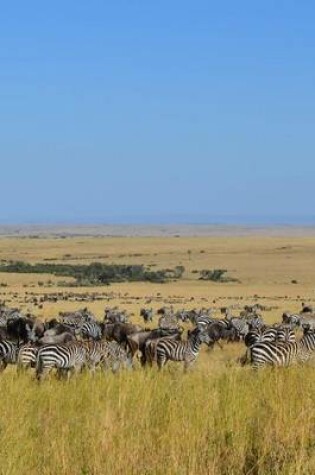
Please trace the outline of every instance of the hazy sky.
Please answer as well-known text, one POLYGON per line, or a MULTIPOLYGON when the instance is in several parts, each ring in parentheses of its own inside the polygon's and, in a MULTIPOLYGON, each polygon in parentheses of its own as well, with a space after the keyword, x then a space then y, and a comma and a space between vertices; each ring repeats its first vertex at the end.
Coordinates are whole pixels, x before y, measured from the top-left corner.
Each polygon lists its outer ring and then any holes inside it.
POLYGON ((159 221, 177 219, 200 219, 219 216, 315 216, 315 149, 315 5, 313 1, 254 1, 164 0, 154 1, 112 0, 12 1, 1 4, 0 23, 0 156, 1 163, 0 222, 104 221, 146 219, 159 221))

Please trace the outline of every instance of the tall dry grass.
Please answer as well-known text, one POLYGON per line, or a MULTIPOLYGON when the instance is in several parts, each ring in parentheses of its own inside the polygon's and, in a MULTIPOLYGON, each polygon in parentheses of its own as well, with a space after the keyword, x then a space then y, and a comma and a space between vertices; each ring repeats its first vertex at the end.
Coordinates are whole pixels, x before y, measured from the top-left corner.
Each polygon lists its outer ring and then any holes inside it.
POLYGON ((212 356, 205 353, 192 371, 186 374, 175 364, 158 373, 155 369, 128 371, 117 374, 83 374, 67 382, 57 381, 53 376, 39 385, 30 373, 17 376, 14 368, 2 374, 0 380, 1 401, 0 424, 0 473, 5 474, 52 474, 56 475, 99 474, 273 474, 309 474, 315 471, 315 415, 314 411, 315 391, 314 369, 307 366, 255 372, 249 368, 240 368, 233 364, 228 366, 211 361, 212 356))
MULTIPOLYGON (((180 474, 236 474, 315 474, 315 391, 314 368, 305 366, 255 372, 247 368, 240 368, 233 361, 245 351, 240 345, 232 345, 210 354, 204 351, 191 373, 183 374, 182 367, 172 364, 159 374, 156 370, 138 370, 117 374, 83 374, 67 382, 58 381, 53 377, 38 385, 31 372, 17 376, 15 368, 7 369, 0 377, 0 475, 33 475, 180 474)), ((62 263, 68 254, 74 258, 73 263, 87 263, 97 260, 102 262, 152 264, 160 268, 184 264, 187 273, 181 281, 164 284, 116 284, 107 289, 95 288, 87 291, 113 291, 113 297, 108 301, 87 302, 89 307, 101 319, 105 305, 118 305, 135 314, 132 321, 139 322, 139 308, 146 305, 158 308, 175 296, 180 297, 176 309, 215 305, 218 310, 223 305, 253 303, 257 301, 275 308, 263 315, 267 322, 279 320, 283 310, 299 311, 302 301, 314 300, 314 267, 315 241, 313 237, 264 237, 251 236, 242 238, 130 238, 14 239, 0 239, 0 259, 40 262, 50 258, 62 263), (227 268, 241 283, 212 284, 197 280, 192 270, 227 268), (291 279, 296 279, 298 283, 292 286, 291 279)), ((0 296, 9 306, 18 306, 42 318, 55 317, 60 310, 73 310, 86 304, 68 301, 45 303, 42 310, 25 300, 26 292, 40 296, 44 293, 72 290, 58 287, 38 287, 39 280, 56 282, 61 279, 50 276, 2 274, 0 281, 8 286, 1 289, 0 296)))

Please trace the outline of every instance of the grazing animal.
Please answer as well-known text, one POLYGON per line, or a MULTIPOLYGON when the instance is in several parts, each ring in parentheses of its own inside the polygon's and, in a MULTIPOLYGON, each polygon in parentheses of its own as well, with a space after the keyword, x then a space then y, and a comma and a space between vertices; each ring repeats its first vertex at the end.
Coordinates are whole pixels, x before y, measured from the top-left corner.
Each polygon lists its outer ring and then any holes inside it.
POLYGON ((186 341, 176 341, 167 338, 163 338, 156 340, 149 340, 146 344, 145 350, 147 361, 151 363, 156 360, 159 370, 170 360, 173 361, 184 361, 184 369, 186 370, 193 364, 197 357, 202 343, 209 343, 210 341, 209 335, 202 329, 197 327, 192 331, 191 331, 186 341))
POLYGON ((29 344, 21 346, 18 351, 17 364, 18 371, 28 368, 32 367, 33 369, 36 365, 36 363, 37 353, 39 348, 35 346, 29 344))
POLYGON ((282 316, 282 320, 283 324, 286 324, 291 326, 292 327, 297 327, 301 326, 301 315, 291 314, 288 312, 284 312, 282 316))
POLYGON ((95 318, 93 314, 89 312, 87 308, 82 309, 75 312, 60 312, 59 316, 61 317, 62 323, 71 326, 75 328, 79 328, 80 327, 86 322, 96 321, 95 320, 95 318))
POLYGON ((151 308, 149 309, 141 308, 140 312, 140 316, 142 316, 145 323, 150 322, 153 320, 153 309, 151 308))
POLYGON ((172 314, 163 314, 159 319, 158 324, 160 328, 165 329, 177 329, 178 327, 178 323, 176 315, 172 314))
POLYGON ((301 342, 310 352, 315 351, 315 331, 311 329, 307 328, 308 329, 304 329, 304 332, 301 342))
POLYGON ((69 332, 66 332, 52 336, 46 335, 38 340, 38 344, 42 345, 47 344, 67 344, 67 343, 76 341, 76 337, 71 333, 69 332))
POLYGON ((174 330, 170 329, 163 329, 159 328, 149 331, 143 331, 127 335, 127 341, 132 359, 139 350, 140 354, 141 352, 140 363, 144 366, 146 362, 145 349, 146 342, 149 340, 152 340, 160 338, 168 338, 180 341, 181 339, 182 329, 178 329, 174 330))
POLYGON ((4 340, 0 342, 0 371, 2 371, 6 368, 8 364, 16 364, 17 360, 18 349, 18 345, 15 343, 8 340, 4 340))
POLYGON ((282 342, 295 342, 296 340, 295 332, 289 327, 279 327, 277 330, 276 339, 277 341, 282 342))
POLYGON ((93 371, 99 366, 105 369, 110 369, 115 373, 121 366, 132 367, 132 361, 127 353, 118 343, 114 341, 109 341, 103 340, 101 341, 91 341, 83 343, 86 350, 86 363, 89 368, 93 371))
POLYGON ((249 330, 249 325, 246 319, 241 317, 232 317, 229 321, 232 327, 236 330, 239 337, 240 338, 244 339, 249 330))
POLYGON ((102 336, 102 331, 100 325, 96 322, 86 322, 77 330, 77 334, 78 334, 84 339, 100 340, 102 336))
POLYGON ((294 363, 300 362, 304 362, 309 358, 311 353, 303 341, 298 342, 263 342, 255 344, 250 348, 250 362, 253 368, 257 369, 267 365, 276 366, 288 366, 294 363))
POLYGON ((114 340, 125 348, 127 348, 127 336, 137 332, 142 331, 142 329, 140 326, 129 323, 119 323, 115 324, 105 324, 103 327, 103 335, 108 339, 114 340))
POLYGON ((87 355, 86 349, 82 344, 76 343, 68 345, 46 345, 38 350, 36 361, 36 376, 38 380, 42 379, 45 373, 50 372, 53 368, 57 369, 58 376, 65 374, 69 375, 69 372, 77 372, 81 370, 86 363, 87 355))
POLYGON ((22 317, 18 317, 12 318, 10 317, 7 321, 7 325, 6 329, 7 333, 9 339, 16 342, 19 346, 19 344, 28 342, 31 337, 32 331, 33 321, 30 319, 22 317))

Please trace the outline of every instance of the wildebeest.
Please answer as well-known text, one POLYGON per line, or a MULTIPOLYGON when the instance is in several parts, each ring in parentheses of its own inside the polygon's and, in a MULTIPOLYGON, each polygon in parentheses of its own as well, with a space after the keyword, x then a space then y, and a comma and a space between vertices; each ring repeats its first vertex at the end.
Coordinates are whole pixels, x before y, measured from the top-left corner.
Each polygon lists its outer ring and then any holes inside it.
POLYGON ((145 365, 146 361, 145 354, 145 346, 147 341, 159 338, 171 338, 177 340, 181 340, 182 329, 163 329, 159 328, 157 329, 149 330, 145 330, 127 335, 127 343, 133 358, 138 351, 141 353, 140 360, 141 364, 145 365))
POLYGON ((140 316, 142 316, 145 323, 146 323, 153 320, 153 310, 152 308, 148 309, 144 308, 141 308, 140 311, 140 316))
POLYGON ((41 338, 38 340, 38 344, 42 345, 49 344, 65 344, 71 342, 76 341, 76 337, 70 332, 62 332, 64 333, 54 335, 52 336, 46 335, 41 338))
POLYGON ((193 363, 196 359, 199 353, 200 347, 202 343, 209 343, 209 336, 202 328, 198 327, 191 331, 186 341, 178 341, 168 338, 162 338, 146 341, 145 350, 146 361, 151 364, 156 360, 159 370, 170 360, 173 361, 184 361, 184 370, 187 370, 193 363))

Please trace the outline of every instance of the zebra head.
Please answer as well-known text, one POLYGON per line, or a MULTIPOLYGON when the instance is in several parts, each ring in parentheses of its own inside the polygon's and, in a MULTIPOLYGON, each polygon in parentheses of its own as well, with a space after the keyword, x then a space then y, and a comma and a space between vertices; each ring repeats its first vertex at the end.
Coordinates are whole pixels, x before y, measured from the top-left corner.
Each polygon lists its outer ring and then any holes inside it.
POLYGON ((201 322, 200 321, 194 331, 191 332, 191 336, 195 334, 196 339, 201 343, 203 343, 209 345, 212 341, 209 335, 208 330, 208 325, 205 323, 201 322))

